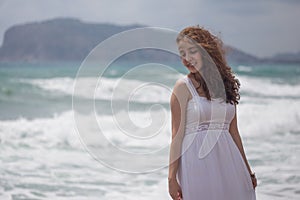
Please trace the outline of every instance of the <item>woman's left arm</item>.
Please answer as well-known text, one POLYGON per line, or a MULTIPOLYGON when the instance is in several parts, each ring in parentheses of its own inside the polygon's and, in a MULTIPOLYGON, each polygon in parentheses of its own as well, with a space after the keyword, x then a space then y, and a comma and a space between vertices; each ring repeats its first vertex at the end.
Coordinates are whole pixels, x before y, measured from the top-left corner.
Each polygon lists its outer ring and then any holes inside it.
POLYGON ((252 171, 251 170, 245 154, 242 141, 238 130, 237 121, 237 114, 236 104, 235 107, 235 114, 233 119, 230 124, 229 131, 232 137, 240 152, 247 167, 250 175, 251 173, 252 175, 252 171))
POLYGON ((237 109, 235 104, 235 114, 233 119, 231 123, 230 124, 229 131, 232 137, 240 152, 247 167, 249 173, 251 177, 251 179, 253 186, 254 190, 257 185, 257 181, 254 173, 252 172, 246 157, 243 146, 241 138, 238 130, 237 121, 237 111, 236 113, 237 109))

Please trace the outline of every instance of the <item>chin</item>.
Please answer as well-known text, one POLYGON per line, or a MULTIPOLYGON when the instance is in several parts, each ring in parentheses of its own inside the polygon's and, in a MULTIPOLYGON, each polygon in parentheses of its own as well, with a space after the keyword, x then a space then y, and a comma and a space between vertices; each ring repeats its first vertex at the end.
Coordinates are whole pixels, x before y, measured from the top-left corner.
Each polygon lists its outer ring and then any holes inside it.
POLYGON ((187 67, 187 69, 190 71, 188 72, 195 73, 199 72, 199 70, 197 68, 193 67, 189 67, 191 66, 187 67))
POLYGON ((198 71, 198 70, 194 68, 192 69, 187 69, 192 73, 197 73, 198 71))

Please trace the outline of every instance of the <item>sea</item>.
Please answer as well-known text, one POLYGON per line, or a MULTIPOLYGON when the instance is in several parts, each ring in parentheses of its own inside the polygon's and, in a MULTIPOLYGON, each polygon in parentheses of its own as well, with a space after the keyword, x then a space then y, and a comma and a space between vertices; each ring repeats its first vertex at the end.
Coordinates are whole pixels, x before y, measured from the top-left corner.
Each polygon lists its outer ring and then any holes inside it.
MULTIPOLYGON (((162 200, 169 199, 167 179, 168 175, 168 149, 171 139, 171 129, 169 100, 175 81, 188 73, 180 63, 160 64, 151 63, 145 64, 125 62, 107 66, 97 65, 89 67, 90 72, 79 74, 84 64, 73 62, 40 63, 0 63, 0 199, 58 199, 141 200, 157 199, 162 200)), ((238 126, 246 155, 252 170, 256 173, 258 184, 256 189, 257 200, 300 200, 300 64, 281 63, 269 64, 231 64, 232 71, 240 82, 240 101, 237 107, 238 126)))

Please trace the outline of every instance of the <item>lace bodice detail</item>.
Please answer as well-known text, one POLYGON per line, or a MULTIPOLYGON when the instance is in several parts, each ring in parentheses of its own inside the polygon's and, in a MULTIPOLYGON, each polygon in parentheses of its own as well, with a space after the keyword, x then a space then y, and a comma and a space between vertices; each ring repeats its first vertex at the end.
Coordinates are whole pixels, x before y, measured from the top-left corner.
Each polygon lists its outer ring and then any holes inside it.
POLYGON ((186 113, 186 130, 189 131, 193 130, 197 130, 201 125, 206 124, 205 126, 210 126, 210 128, 215 129, 221 128, 229 130, 229 125, 233 118, 235 113, 235 109, 234 105, 225 102, 220 98, 209 100, 205 97, 199 96, 194 86, 188 76, 184 76, 183 80, 186 84, 192 96, 188 103, 186 113))

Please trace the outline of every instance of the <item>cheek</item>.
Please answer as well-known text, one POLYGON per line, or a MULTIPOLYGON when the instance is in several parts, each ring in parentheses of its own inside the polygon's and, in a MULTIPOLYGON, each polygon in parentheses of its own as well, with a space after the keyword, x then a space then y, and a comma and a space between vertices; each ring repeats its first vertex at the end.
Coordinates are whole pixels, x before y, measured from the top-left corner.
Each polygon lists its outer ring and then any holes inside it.
POLYGON ((197 60, 202 62, 202 58, 201 54, 198 54, 197 56, 197 60))

